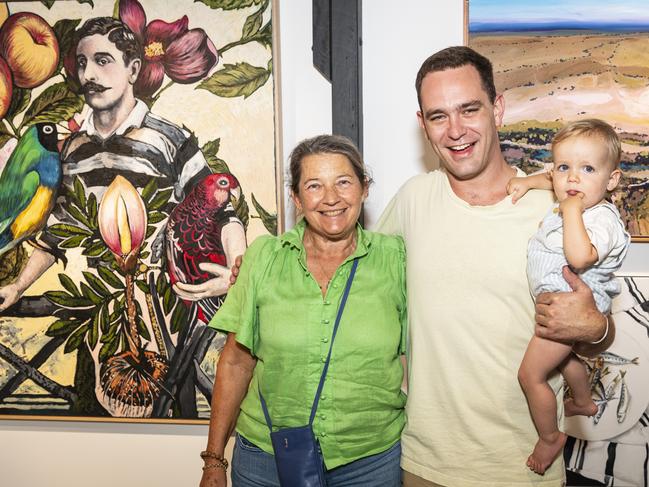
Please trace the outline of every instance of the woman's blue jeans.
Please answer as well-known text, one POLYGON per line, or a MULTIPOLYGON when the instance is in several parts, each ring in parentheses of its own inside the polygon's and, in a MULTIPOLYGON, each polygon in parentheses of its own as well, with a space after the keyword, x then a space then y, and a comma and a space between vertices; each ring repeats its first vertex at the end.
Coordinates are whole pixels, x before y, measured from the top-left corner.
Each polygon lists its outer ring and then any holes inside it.
MULTIPOLYGON (((400 441, 384 452, 366 457, 325 472, 326 483, 327 487, 399 487, 401 483, 400 459, 401 453, 400 441)), ((231 477, 233 487, 280 487, 275 462, 273 455, 267 453, 237 434, 233 453, 231 477)))

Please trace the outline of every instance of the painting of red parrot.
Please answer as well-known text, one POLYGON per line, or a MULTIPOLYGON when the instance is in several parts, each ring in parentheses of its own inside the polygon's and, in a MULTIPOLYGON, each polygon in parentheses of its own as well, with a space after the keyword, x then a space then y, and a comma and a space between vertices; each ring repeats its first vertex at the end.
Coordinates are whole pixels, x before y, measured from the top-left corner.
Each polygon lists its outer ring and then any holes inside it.
MULTIPOLYGON (((178 282, 189 284, 198 284, 215 276, 199 268, 200 263, 214 263, 223 266, 228 266, 222 235, 224 226, 231 223, 239 224, 243 233, 243 225, 237 217, 232 202, 240 197, 240 186, 237 180, 232 174, 218 173, 207 176, 199 182, 178 206, 171 212, 167 225, 167 252, 169 277, 172 285, 178 282)), ((198 300, 197 318, 207 323, 222 304, 223 296, 218 296, 198 300)), ((185 302, 190 307, 192 302, 185 302)))

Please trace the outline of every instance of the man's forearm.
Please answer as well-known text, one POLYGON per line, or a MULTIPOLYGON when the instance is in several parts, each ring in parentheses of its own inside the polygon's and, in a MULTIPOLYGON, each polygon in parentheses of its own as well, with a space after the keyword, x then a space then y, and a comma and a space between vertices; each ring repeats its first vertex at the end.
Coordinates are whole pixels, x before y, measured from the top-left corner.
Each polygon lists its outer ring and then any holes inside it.
POLYGON ((610 347, 615 338, 616 331, 614 321, 610 315, 607 317, 608 323, 607 328, 602 332, 607 334, 602 341, 598 343, 580 342, 576 343, 573 348, 577 354, 588 357, 592 357, 604 351, 610 347))

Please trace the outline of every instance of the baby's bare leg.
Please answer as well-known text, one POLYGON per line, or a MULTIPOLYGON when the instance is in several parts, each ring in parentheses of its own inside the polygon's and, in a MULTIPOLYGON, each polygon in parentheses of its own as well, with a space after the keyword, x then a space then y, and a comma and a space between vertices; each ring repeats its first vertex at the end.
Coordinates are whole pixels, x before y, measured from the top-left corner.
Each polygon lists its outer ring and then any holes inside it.
POLYGON ((527 466, 538 474, 543 474, 546 470, 561 453, 566 440, 566 435, 558 430, 557 421, 556 398, 554 392, 546 381, 551 372, 558 368, 571 353, 571 346, 534 336, 530 341, 519 370, 518 379, 528 400, 531 416, 539 435, 539 439, 532 453, 527 461, 527 466))
POLYGON ((572 392, 572 398, 565 401, 565 412, 566 416, 580 415, 591 416, 597 413, 597 407, 592 399, 588 375, 584 364, 573 353, 560 367, 561 372, 572 392))

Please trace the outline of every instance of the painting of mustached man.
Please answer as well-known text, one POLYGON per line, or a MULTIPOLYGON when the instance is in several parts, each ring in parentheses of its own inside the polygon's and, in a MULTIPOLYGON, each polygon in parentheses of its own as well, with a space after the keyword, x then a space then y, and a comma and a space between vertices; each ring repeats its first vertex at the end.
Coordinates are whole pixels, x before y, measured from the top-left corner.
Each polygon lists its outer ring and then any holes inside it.
POLYGON ((269 0, 205 0, 191 1, 104 0, 50 1, 36 2, 0 2, 0 324, 0 415, 5 418, 195 420, 209 417, 209 404, 217 361, 225 337, 205 327, 227 294, 230 266, 258 234, 277 233, 278 196, 272 49, 272 6, 269 0))
POLYGON ((468 0, 468 44, 493 61, 497 90, 504 94, 507 108, 500 134, 501 144, 506 160, 529 173, 543 168, 551 160, 550 145, 554 133, 568 121, 590 118, 600 118, 611 124, 621 138, 623 152, 621 166, 624 176, 612 198, 619 210, 628 231, 636 241, 649 241, 649 75, 649 11, 645 0, 468 0))
POLYGON ((612 315, 616 328, 615 338, 609 349, 595 357, 584 358, 591 384, 592 397, 599 410, 593 417, 573 416, 565 419, 565 431, 570 434, 564 450, 564 459, 568 474, 568 485, 609 486, 649 486, 647 467, 649 459, 649 362, 649 277, 618 277, 623 292, 612 301, 612 315))

